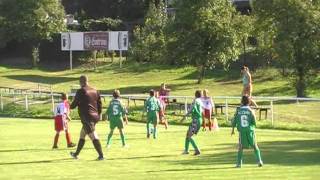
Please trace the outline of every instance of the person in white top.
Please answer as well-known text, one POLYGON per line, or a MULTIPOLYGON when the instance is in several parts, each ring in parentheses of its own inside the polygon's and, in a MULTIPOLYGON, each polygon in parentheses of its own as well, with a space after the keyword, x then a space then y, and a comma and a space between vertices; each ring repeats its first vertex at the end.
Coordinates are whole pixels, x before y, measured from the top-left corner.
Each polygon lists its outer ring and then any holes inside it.
POLYGON ((203 103, 204 114, 202 126, 204 131, 206 130, 207 123, 208 121, 208 126, 210 131, 211 131, 213 127, 213 123, 211 118, 214 106, 214 105, 213 101, 211 97, 209 97, 209 91, 206 89, 204 89, 203 92, 203 96, 201 97, 202 105, 203 103))
POLYGON ((62 93, 61 98, 62 102, 57 105, 55 109, 54 115, 55 127, 56 134, 54 140, 53 149, 57 149, 59 147, 57 146, 59 137, 60 131, 65 131, 67 143, 67 147, 73 147, 77 145, 73 143, 72 143, 70 135, 68 128, 68 119, 70 122, 71 118, 69 116, 70 111, 70 107, 67 96, 65 93, 62 93))

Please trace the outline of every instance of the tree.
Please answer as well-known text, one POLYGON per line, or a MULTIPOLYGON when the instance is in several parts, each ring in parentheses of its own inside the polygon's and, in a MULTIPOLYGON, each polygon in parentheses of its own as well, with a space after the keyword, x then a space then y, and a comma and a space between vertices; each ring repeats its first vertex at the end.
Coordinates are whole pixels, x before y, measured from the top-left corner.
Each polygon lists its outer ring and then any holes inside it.
POLYGON ((164 56, 165 51, 166 47, 165 33, 164 31, 166 27, 167 23, 167 16, 165 10, 164 4, 160 1, 157 7, 154 3, 150 3, 149 9, 145 18, 144 26, 138 26, 134 31, 134 40, 130 49, 131 58, 136 61, 151 62, 161 62, 164 56))
MULTIPOLYGON (((0 23, 1 31, 0 29, 2 39, 1 40, 6 42, 15 41, 21 42, 24 41, 29 41, 33 48, 31 53, 33 57, 38 57, 38 50, 41 40, 50 40, 53 34, 65 30, 64 16, 64 10, 62 6, 59 1, 55 0, 2 0, 0 6, 0 23)), ((32 64, 35 66, 37 62, 37 58, 32 58, 33 60, 32 64)))
POLYGON ((250 16, 241 16, 236 10, 230 0, 184 0, 182 1, 177 1, 175 7, 177 8, 175 18, 169 29, 170 40, 168 52, 171 54, 171 59, 182 63, 195 65, 198 69, 199 73, 198 79, 198 83, 201 83, 204 77, 205 70, 218 64, 222 64, 224 67, 228 67, 230 61, 236 60, 241 53, 243 39, 247 39, 251 30, 249 25, 250 23, 250 16))
POLYGON ((288 74, 292 79, 296 89, 296 93, 298 97, 305 97, 308 84, 315 77, 316 70, 319 66, 320 60, 319 53, 320 55, 320 10, 319 1, 282 0, 271 0, 269 1, 259 0, 254 1, 254 14, 256 18, 255 26, 261 31, 260 35, 264 37, 258 37, 260 44, 267 44, 276 54, 278 60, 284 68, 288 68, 290 70, 288 74))

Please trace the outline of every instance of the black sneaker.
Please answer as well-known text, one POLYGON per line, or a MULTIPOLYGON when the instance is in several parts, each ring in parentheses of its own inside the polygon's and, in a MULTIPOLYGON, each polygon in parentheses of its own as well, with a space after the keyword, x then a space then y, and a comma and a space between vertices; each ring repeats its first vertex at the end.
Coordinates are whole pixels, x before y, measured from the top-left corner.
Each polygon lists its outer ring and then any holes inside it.
POLYGON ((242 164, 238 164, 234 167, 237 168, 241 168, 242 166, 242 164))
POLYGON ((58 147, 59 146, 55 145, 51 148, 54 149, 58 149, 58 147))
POLYGON ((196 156, 201 154, 202 153, 198 150, 196 150, 194 154, 196 156))
POLYGON ((70 152, 71 157, 74 159, 78 159, 77 154, 73 152, 70 152))
POLYGON ((71 148, 76 146, 76 144, 75 143, 71 143, 66 146, 69 148, 71 148))
POLYGON ((258 167, 262 167, 263 166, 263 162, 261 160, 258 164, 258 167))
POLYGON ((95 160, 99 161, 103 161, 104 159, 104 157, 99 157, 95 160))

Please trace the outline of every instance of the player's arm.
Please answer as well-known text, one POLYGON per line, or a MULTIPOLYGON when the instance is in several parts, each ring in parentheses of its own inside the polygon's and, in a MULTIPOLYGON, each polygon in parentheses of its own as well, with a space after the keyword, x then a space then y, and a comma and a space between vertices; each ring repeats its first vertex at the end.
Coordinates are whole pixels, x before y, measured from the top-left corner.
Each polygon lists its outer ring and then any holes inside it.
POLYGON ((70 109, 73 109, 77 107, 80 103, 81 95, 81 89, 77 90, 76 94, 73 100, 73 101, 70 106, 70 109))
POLYGON ((256 128, 256 118, 254 110, 251 110, 252 122, 252 123, 256 128))
POLYGON ((231 126, 232 124, 231 136, 235 134, 234 129, 236 127, 237 123, 237 113, 238 109, 235 113, 233 120, 232 118, 232 122, 231 126))

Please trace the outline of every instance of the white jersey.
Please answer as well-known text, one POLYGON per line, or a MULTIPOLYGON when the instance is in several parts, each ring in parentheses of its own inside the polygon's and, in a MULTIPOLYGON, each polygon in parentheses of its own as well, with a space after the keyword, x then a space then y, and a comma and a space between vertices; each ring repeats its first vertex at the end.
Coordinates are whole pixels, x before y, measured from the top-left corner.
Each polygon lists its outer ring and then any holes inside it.
POLYGON ((54 114, 55 112, 55 116, 61 115, 65 115, 69 112, 68 111, 67 107, 66 107, 64 102, 61 103, 60 103, 56 106, 55 110, 54 114))
POLYGON ((204 109, 207 109, 211 110, 214 106, 214 104, 211 97, 201 97, 202 104, 204 109))

